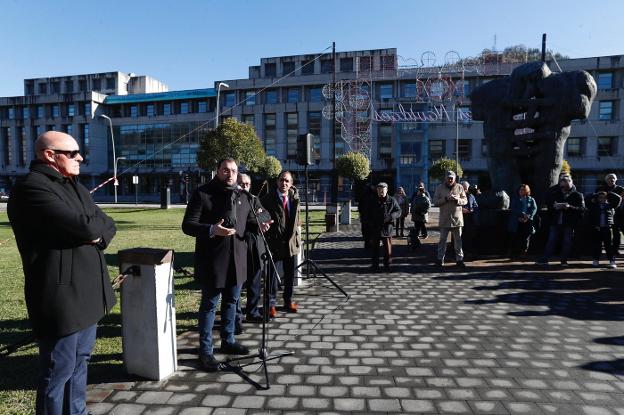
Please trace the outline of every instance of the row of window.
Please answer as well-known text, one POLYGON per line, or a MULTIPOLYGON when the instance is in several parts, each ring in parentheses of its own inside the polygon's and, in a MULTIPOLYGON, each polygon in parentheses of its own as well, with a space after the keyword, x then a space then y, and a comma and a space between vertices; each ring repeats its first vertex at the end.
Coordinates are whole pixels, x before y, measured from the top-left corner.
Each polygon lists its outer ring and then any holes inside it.
MULTIPOLYGON (((601 136, 596 138, 596 155, 599 157, 610 157, 618 155, 618 137, 612 136, 601 136)), ((584 137, 568 137, 566 144, 566 153, 568 157, 584 157, 586 154, 587 139, 584 137)))
MULTIPOLYGON (((43 81, 36 84, 36 93, 40 95, 67 93, 106 90, 114 90, 116 87, 117 79, 113 77, 106 78, 91 78, 90 85, 87 79, 79 79, 75 81, 71 79, 66 80, 61 83, 61 81, 53 81, 47 82, 43 81)), ((25 84, 25 95, 35 95, 35 85, 33 81, 27 81, 25 84)))
MULTIPOLYGON (((360 72, 367 72, 373 69, 373 56, 357 57, 355 61, 360 72)), ((379 57, 380 59, 380 66, 381 70, 392 70, 397 68, 395 55, 383 55, 379 57)), ((311 75, 315 73, 315 59, 310 59, 299 62, 299 71, 301 75, 311 75)), ((339 58, 339 64, 336 70, 340 72, 354 72, 354 57, 339 58)), ((281 61, 281 76, 293 75, 296 71, 296 61, 281 61)), ((320 73, 325 74, 333 73, 334 69, 334 63, 333 59, 326 59, 320 58, 320 73)), ((264 70, 265 77, 277 77, 277 63, 264 63, 264 70)))
POLYGON ((137 118, 141 116, 145 117, 162 116, 167 116, 176 114, 206 113, 214 110, 212 103, 206 100, 194 100, 190 101, 178 101, 153 103, 116 105, 108 107, 110 116, 115 118, 122 117, 126 117, 137 118))
POLYGON ((92 109, 90 101, 83 103, 59 103, 33 106, 13 107, 0 107, 0 119, 10 120, 19 119, 39 119, 63 117, 83 116, 92 117, 92 109))
MULTIPOLYGON (((0 128, 0 146, 2 149, 2 153, 0 157, 3 166, 15 165, 18 167, 25 167, 29 161, 35 158, 35 153, 34 142, 37 137, 44 132, 43 126, 31 126, 30 137, 32 143, 29 145, 27 141, 27 129, 23 127, 4 127, 0 128), (13 159, 16 154, 17 158, 13 159), (16 144, 17 148, 13 148, 16 144)), ((83 163, 88 163, 89 159, 90 139, 89 124, 78 124, 78 136, 76 138, 73 124, 66 124, 61 126, 61 131, 74 136, 79 142, 83 163)), ((58 130, 57 125, 46 125, 44 131, 53 131, 58 130)))

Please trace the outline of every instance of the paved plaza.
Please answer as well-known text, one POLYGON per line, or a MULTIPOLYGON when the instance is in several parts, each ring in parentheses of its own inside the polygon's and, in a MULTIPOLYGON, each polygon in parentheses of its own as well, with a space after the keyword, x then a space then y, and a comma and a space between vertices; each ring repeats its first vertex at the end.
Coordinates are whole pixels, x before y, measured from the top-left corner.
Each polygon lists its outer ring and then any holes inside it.
MULTIPOLYGON (((259 391, 250 381, 265 382, 260 366, 247 366, 248 380, 239 374, 226 372, 207 373, 197 369, 197 332, 188 332, 178 336, 179 371, 163 382, 141 381, 94 385, 90 392, 92 414, 212 414, 331 414, 335 413, 492 414, 624 414, 624 276, 621 271, 592 269, 587 262, 572 262, 571 270, 553 267, 544 271, 528 262, 514 263, 499 259, 474 262, 461 272, 452 265, 441 270, 432 265, 435 235, 416 253, 399 240, 391 273, 370 273, 360 234, 357 230, 322 235, 313 254, 321 267, 350 295, 349 301, 323 277, 309 280, 295 292, 301 311, 297 314, 281 314, 270 325, 269 350, 272 354, 289 351, 294 354, 268 362, 271 388, 259 391)), ((239 339, 256 352, 261 334, 260 325, 247 325, 239 339)))

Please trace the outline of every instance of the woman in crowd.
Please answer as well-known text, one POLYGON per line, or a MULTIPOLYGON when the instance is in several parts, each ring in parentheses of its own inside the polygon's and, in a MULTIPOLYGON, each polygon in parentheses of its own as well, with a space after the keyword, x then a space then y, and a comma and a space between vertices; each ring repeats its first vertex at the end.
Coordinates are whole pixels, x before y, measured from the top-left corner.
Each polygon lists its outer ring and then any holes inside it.
POLYGON ((530 187, 526 184, 521 184, 518 189, 518 197, 513 199, 511 208, 511 212, 508 229, 513 235, 509 252, 511 256, 517 255, 526 256, 529 246, 531 237, 536 231, 534 223, 534 218, 537 212, 537 205, 535 199, 531 197, 531 192, 530 187))
POLYGON ((409 200, 403 188, 404 187, 398 187, 394 197, 398 204, 401 209, 401 215, 396 219, 396 223, 395 236, 397 237, 401 236, 402 238, 404 235, 405 219, 409 212, 409 200))

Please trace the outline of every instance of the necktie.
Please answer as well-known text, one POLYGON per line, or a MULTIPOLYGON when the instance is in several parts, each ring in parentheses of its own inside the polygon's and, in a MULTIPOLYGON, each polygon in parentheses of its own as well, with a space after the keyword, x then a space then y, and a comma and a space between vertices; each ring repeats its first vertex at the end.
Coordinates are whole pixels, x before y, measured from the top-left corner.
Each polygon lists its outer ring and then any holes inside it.
POLYGON ((288 211, 288 199, 286 195, 282 195, 282 199, 284 214, 286 221, 288 221, 289 212, 288 211))

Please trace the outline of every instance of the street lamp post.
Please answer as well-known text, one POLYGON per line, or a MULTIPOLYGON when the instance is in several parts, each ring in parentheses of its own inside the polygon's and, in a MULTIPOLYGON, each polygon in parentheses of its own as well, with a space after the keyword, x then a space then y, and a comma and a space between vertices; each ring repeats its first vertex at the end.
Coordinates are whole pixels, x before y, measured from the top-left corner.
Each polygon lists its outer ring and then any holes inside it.
POLYGON ((215 122, 215 129, 217 128, 219 124, 220 108, 220 91, 221 87, 229 88, 229 85, 225 83, 221 82, 218 83, 217 90, 216 108, 215 115, 216 115, 215 122))
POLYGON ((117 204, 117 170, 116 168, 117 162, 115 150, 115 146, 113 129, 112 122, 111 118, 104 114, 100 114, 99 117, 104 119, 108 121, 111 136, 112 152, 114 164, 113 162, 114 187, 114 203, 117 204))
POLYGON ((114 173, 115 177, 114 181, 115 199, 115 203, 117 203, 117 188, 119 185, 119 183, 117 177, 117 165, 119 160, 124 160, 127 158, 123 156, 121 156, 115 158, 114 167, 114 173))

